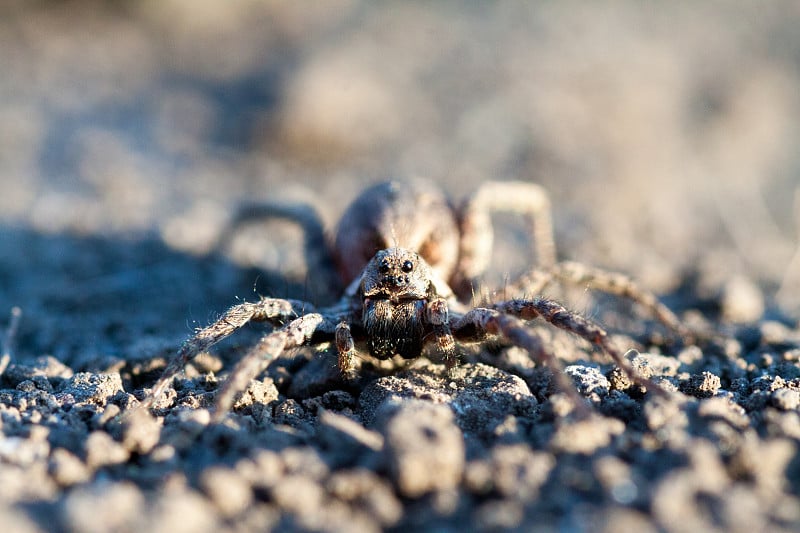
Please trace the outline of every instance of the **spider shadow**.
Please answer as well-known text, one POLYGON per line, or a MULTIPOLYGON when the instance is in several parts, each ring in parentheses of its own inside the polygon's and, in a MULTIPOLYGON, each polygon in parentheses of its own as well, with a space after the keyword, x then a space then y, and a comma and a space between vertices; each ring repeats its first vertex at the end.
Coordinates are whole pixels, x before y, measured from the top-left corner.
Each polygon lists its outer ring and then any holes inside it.
MULTIPOLYGON (((0 324, 6 324, 11 309, 16 306, 22 310, 22 317, 13 343, 12 364, 25 364, 43 354, 51 355, 75 371, 105 371, 156 357, 169 358, 196 327, 206 325, 238 300, 254 300, 262 295, 308 300, 312 303, 329 298, 328 294, 315 295, 306 282, 283 272, 240 266, 218 250, 205 255, 195 255, 171 248, 155 235, 81 235, 65 233, 47 234, 28 227, 5 225, 0 229, 0 288, 0 324)), ((256 325, 249 329, 263 333, 265 327, 256 325)))

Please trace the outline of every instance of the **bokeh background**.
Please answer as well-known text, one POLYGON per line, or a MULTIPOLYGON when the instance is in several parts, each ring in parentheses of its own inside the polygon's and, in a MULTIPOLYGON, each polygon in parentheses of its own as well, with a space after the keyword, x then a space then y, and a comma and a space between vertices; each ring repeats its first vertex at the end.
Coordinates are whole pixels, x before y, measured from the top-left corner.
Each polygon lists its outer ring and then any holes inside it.
MULTIPOLYGON (((35 315, 37 309, 69 311, 80 308, 84 324, 92 314, 119 312, 115 333, 150 315, 150 323, 98 351, 126 352, 120 346, 160 329, 186 335, 188 321, 207 323, 209 308, 220 311, 236 296, 276 290, 250 270, 235 279, 202 270, 234 209, 246 201, 299 202, 317 207, 328 229, 363 185, 385 178, 423 177, 438 182, 457 201, 485 180, 523 179, 541 183, 552 193, 559 256, 626 272, 662 295, 688 287, 695 294, 715 296, 734 280, 762 288, 770 308, 793 315, 800 307, 800 206, 800 6, 797 2, 539 3, 329 1, 319 4, 242 0, 225 2, 178 0, 126 2, 6 0, 0 8, 0 217, 3 238, 3 306, 17 305, 35 315), (104 311, 102 296, 116 291, 125 295, 104 311)), ((223 256, 235 266, 282 274, 285 291, 325 292, 314 271, 307 268, 298 227, 274 223, 252 230, 225 246, 223 256)), ((32 350, 56 350, 67 334, 61 321, 47 341, 43 315, 29 322, 32 350)), ((518 257, 498 245, 494 276, 506 276, 521 268, 518 257)))

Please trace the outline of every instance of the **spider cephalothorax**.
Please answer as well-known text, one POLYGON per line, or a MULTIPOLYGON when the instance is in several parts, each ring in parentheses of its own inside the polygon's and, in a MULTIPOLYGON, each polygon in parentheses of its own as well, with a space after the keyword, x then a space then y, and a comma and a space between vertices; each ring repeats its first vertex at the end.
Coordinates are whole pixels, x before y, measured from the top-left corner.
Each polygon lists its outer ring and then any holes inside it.
POLYGON ((431 269, 419 255, 412 251, 401 248, 391 248, 378 252, 368 264, 364 271, 359 292, 363 303, 362 322, 367 338, 367 344, 370 354, 380 359, 388 359, 395 355, 408 359, 417 358, 421 353, 425 331, 425 314, 428 301, 436 296, 431 281, 431 269))
MULTIPOLYGON (((363 342, 369 354, 378 359, 419 357, 427 343, 434 343, 448 370, 458 364, 457 342, 479 342, 491 336, 526 349, 532 358, 553 367, 556 385, 582 406, 582 399, 530 322, 537 317, 585 339, 606 352, 633 381, 655 392, 663 392, 655 383, 637 374, 625 357, 609 342, 604 328, 551 300, 523 295, 540 294, 543 287, 554 280, 577 283, 629 298, 645 308, 680 337, 688 333, 675 316, 653 294, 639 289, 630 278, 572 262, 556 262, 547 194, 536 184, 517 182, 486 182, 455 209, 439 190, 426 182, 383 182, 364 191, 343 214, 330 254, 330 269, 335 264, 348 288, 334 306, 317 309, 308 302, 270 298, 233 306, 216 322, 200 330, 183 345, 141 406, 149 409, 188 360, 251 321, 269 321, 277 328, 265 335, 237 364, 217 396, 217 418, 229 411, 236 397, 269 361, 296 346, 335 341, 339 369, 345 378, 354 376, 356 356, 363 342), (525 216, 531 224, 530 236, 536 266, 502 291, 519 297, 470 306, 473 288, 488 265, 492 250, 491 211, 505 210, 525 216)), ((306 209, 297 212, 299 223, 319 220, 306 209)), ((282 205, 274 209, 275 216, 285 216, 293 211, 282 205)), ((318 226, 308 231, 316 236, 324 233, 318 226)), ((260 215, 272 213, 268 207, 260 215)))

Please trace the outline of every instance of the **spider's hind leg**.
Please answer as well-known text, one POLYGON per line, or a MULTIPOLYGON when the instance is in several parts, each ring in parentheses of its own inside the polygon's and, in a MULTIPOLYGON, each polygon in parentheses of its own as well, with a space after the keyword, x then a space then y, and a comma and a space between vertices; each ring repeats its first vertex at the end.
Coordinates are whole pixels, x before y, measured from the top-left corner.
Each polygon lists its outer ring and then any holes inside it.
POLYGON ((309 275, 313 288, 323 291, 324 297, 332 297, 342 291, 342 282, 333 266, 334 262, 332 253, 325 234, 324 225, 318 213, 313 206, 303 203, 253 202, 239 205, 217 240, 216 247, 218 251, 225 250, 239 231, 247 225, 263 223, 271 219, 280 219, 295 223, 303 232, 303 253, 309 275))
POLYGON ((530 226, 531 247, 535 255, 533 262, 546 270, 555 263, 556 257, 550 202, 547 193, 541 186, 527 182, 486 182, 467 198, 459 210, 459 217, 461 236, 460 250, 461 254, 453 282, 453 288, 461 300, 467 299, 476 281, 486 270, 492 255, 493 233, 490 215, 495 212, 506 212, 525 216, 530 226))
POLYGON ((697 335, 689 330, 670 309, 662 303, 653 292, 643 289, 630 277, 620 273, 612 272, 571 261, 564 261, 558 263, 547 271, 535 270, 524 276, 507 291, 512 294, 529 294, 536 295, 541 293, 545 286, 555 280, 559 280, 577 286, 582 286, 626 299, 642 307, 653 317, 661 323, 684 342, 691 343, 697 335))

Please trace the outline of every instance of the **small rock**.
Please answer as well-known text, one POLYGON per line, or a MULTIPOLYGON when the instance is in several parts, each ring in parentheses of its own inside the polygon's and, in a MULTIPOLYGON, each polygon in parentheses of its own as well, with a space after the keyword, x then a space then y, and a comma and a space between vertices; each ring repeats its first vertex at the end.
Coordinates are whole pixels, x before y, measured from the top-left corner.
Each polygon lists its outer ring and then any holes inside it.
POLYGON ((771 345, 779 345, 796 343, 798 340, 797 332, 792 330, 782 323, 774 320, 765 320, 759 324, 759 328, 763 343, 771 345))
POLYGON ((270 450, 262 449, 254 452, 250 458, 241 460, 237 462, 236 467, 237 471, 256 489, 271 488, 279 483, 284 470, 284 465, 279 455, 275 452, 270 450))
POLYGON ((433 491, 454 489, 458 484, 463 474, 465 459, 465 447, 462 434, 455 422, 452 411, 448 407, 421 401, 407 401, 394 405, 385 405, 378 416, 386 441, 385 453, 391 475, 400 493, 407 497, 416 498, 433 491))
POLYGON ((607 395, 611 386, 607 378, 597 368, 580 365, 570 365, 564 368, 564 372, 571 377, 581 395, 592 398, 594 400, 598 401, 603 397, 607 395))
POLYGON ((608 494, 618 503, 624 505, 629 505, 637 498, 639 491, 637 485, 633 480, 630 466, 619 458, 612 456, 606 456, 598 459, 594 462, 593 468, 597 478, 608 494))
POLYGON ((319 423, 316 429, 317 440, 327 450, 338 458, 337 463, 350 463, 357 462, 369 455, 381 451, 384 441, 383 437, 380 433, 367 429, 351 418, 328 411, 323 411, 319 418, 319 423))
POLYGON ((363 420, 369 425, 375 420, 377 412, 387 403, 396 403, 405 398, 422 400, 434 404, 449 404, 456 418, 456 423, 466 435, 479 437, 482 441, 491 442, 500 436, 508 441, 520 438, 518 428, 514 429, 515 422, 508 416, 533 418, 537 401, 524 381, 519 377, 492 366, 483 364, 466 364, 457 367, 449 377, 440 376, 442 368, 434 365, 411 370, 382 378, 370 383, 362 393, 359 399, 362 409, 363 420))
POLYGON ((765 308, 764 296, 758 286, 748 279, 741 276, 736 276, 726 283, 723 289, 722 299, 721 303, 723 316, 725 320, 736 323, 744 323, 755 322, 763 315, 765 308))
POLYGON ((26 512, 20 507, 8 505, 3 505, 0 509, 0 523, 5 531, 17 533, 40 533, 44 531, 41 526, 37 526, 35 521, 27 516, 26 512))
POLYGON ((206 499, 197 491, 189 490, 181 484, 175 487, 167 485, 157 496, 153 504, 141 518, 144 525, 134 528, 128 528, 132 531, 145 531, 177 533, 181 532, 194 533, 211 533, 223 530, 219 522, 220 518, 206 499))
POLYGON ((233 410, 237 410, 257 404, 266 405, 278 399, 279 393, 271 378, 266 378, 262 381, 252 380, 247 388, 239 395, 233 405, 233 410))
POLYGON ((643 411, 648 428, 655 432, 659 432, 665 437, 672 432, 684 436, 683 428, 687 426, 689 422, 687 413, 682 403, 674 398, 667 399, 655 398, 645 404, 643 411))
POLYGON ((49 463, 49 471, 51 475, 58 484, 62 486, 69 486, 74 485, 88 481, 91 476, 90 471, 82 460, 64 448, 57 448, 52 451, 49 463))
POLYGON ((119 373, 99 374, 84 372, 76 374, 62 383, 57 392, 64 394, 70 394, 78 404, 84 402, 99 406, 105 406, 109 399, 123 390, 121 378, 119 373))
POLYGON ((93 470, 104 466, 123 463, 128 460, 130 454, 121 444, 117 442, 107 433, 103 431, 94 431, 87 437, 85 445, 87 466, 93 470))
POLYGON ((113 531, 129 531, 141 529, 136 526, 138 520, 144 515, 143 510, 146 502, 142 493, 134 484, 127 482, 112 483, 108 482, 99 482, 87 487, 81 487, 67 495, 63 507, 65 529, 72 531, 81 531, 86 533, 113 531))
MULTIPOLYGON (((627 360, 628 359, 635 370, 641 377, 648 378, 652 378, 656 376, 672 377, 676 376, 681 365, 681 361, 675 358, 657 354, 641 353, 631 350, 626 355, 627 360)), ((615 366, 608 375, 609 384, 612 389, 627 392, 635 390, 633 381, 620 368, 615 366)), ((665 381, 662 386, 669 386, 665 381)), ((638 387, 643 392, 644 388, 638 387)))
POLYGON ((273 487, 271 491, 272 497, 279 506, 287 511, 301 515, 311 515, 318 512, 323 503, 325 497, 323 488, 314 480, 308 477, 301 475, 287 475, 282 478, 280 482, 273 487))
POLYGON ((800 405, 800 391, 794 389, 782 388, 771 393, 771 402, 773 406, 785 411, 797 410, 800 405))
POLYGON ((733 427, 743 430, 749 426, 750 420, 744 408, 726 398, 720 397, 715 397, 701 400, 698 409, 698 415, 702 417, 711 419, 716 418, 724 420, 733 427))
POLYGON ((55 378, 66 379, 73 376, 73 371, 53 356, 43 356, 35 358, 33 364, 28 365, 16 364, 10 364, 2 375, 4 380, 15 386, 22 381, 33 378, 35 376, 43 376, 49 378, 55 378))
POLYGON ((493 531, 516 530, 521 526, 524 515, 524 509, 522 505, 516 501, 500 500, 490 500, 480 505, 476 508, 474 513, 477 530, 482 531, 493 531))
POLYGON ((167 444, 178 450, 183 450, 188 449, 195 445, 199 436, 208 428, 211 418, 211 412, 207 409, 202 408, 200 409, 182 409, 178 411, 174 411, 165 417, 164 426, 161 432, 159 441, 163 444, 167 444))
POLYGON ((124 447, 131 452, 140 453, 144 454, 150 452, 156 445, 159 441, 162 428, 161 423, 142 410, 135 410, 127 415, 124 420, 121 428, 122 436, 121 440, 124 447))
POLYGON ((550 443, 550 448, 556 452, 590 454, 601 448, 609 445, 613 437, 622 433, 625 429, 625 424, 621 420, 599 416, 592 416, 586 419, 574 421, 559 421, 555 432, 550 443))
POLYGON ((648 377, 657 376, 663 376, 672 377, 676 376, 682 363, 681 361, 674 357, 651 353, 638 353, 632 358, 631 362, 635 368, 641 372, 646 368, 648 369, 648 377))
POLYGON ((283 450, 280 455, 284 470, 289 474, 304 476, 314 480, 321 480, 329 475, 330 470, 327 464, 323 458, 320 451, 310 446, 301 446, 299 447, 290 447, 283 450))
POLYGON ((311 429, 311 424, 306 418, 306 413, 300 402, 290 398, 276 405, 274 410, 273 419, 274 423, 287 425, 299 429, 307 431, 311 429))
POLYGON ((348 503, 364 509, 369 515, 377 519, 381 526, 386 527, 393 526, 401 517, 403 508, 401 503, 387 483, 374 473, 369 470, 358 468, 347 471, 341 471, 334 473, 326 483, 326 488, 332 496, 348 503))
POLYGON ((512 498, 523 502, 534 501, 539 495, 540 490, 555 465, 554 457, 549 453, 533 451, 527 444, 499 445, 491 451, 490 464, 493 489, 508 498, 512 498))
POLYGON ((253 495, 249 483, 238 473, 234 470, 221 467, 214 467, 204 470, 200 477, 200 486, 223 516, 229 518, 243 512, 252 503, 253 495))
POLYGON ((714 374, 705 371, 699 374, 693 374, 687 382, 681 387, 682 391, 698 398, 709 398, 715 395, 721 386, 720 378, 714 374))

